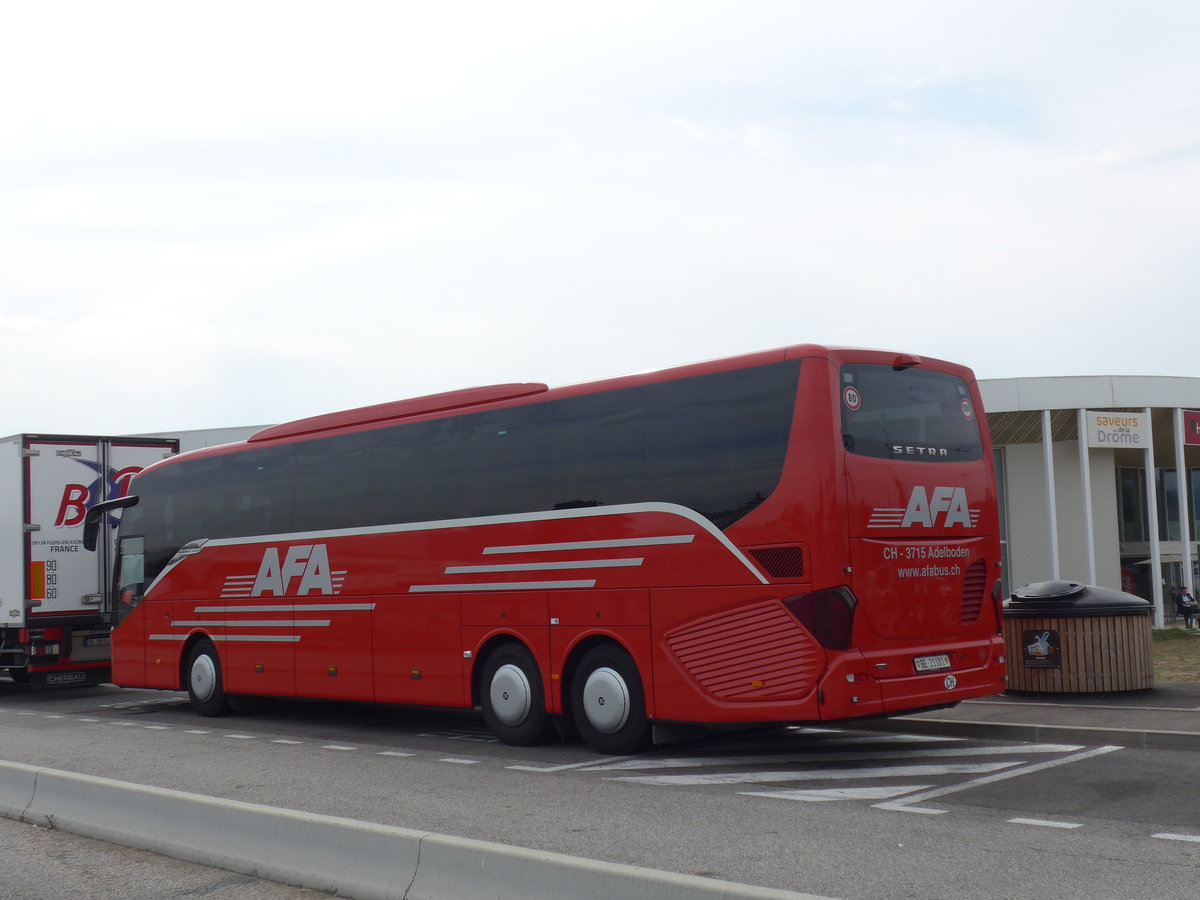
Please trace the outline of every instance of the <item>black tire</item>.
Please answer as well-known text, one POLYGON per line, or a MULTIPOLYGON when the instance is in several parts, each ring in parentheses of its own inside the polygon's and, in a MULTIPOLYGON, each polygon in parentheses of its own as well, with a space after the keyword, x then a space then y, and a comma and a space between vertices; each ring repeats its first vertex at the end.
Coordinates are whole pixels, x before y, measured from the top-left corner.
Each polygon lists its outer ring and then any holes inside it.
POLYGON ((597 752, 613 755, 624 755, 637 752, 649 745, 650 729, 646 713, 643 683, 635 663, 625 650, 615 645, 607 644, 594 647, 585 653, 575 670, 571 684, 571 711, 574 722, 584 741, 597 752))
POLYGON ((32 677, 26 668, 7 668, 8 674, 14 684, 28 684, 32 677))
POLYGON ((544 741, 550 732, 550 719, 546 710, 543 682, 540 670, 531 653, 521 644, 509 643, 500 647, 489 655, 483 668, 479 694, 484 718, 487 725, 500 740, 508 745, 527 746, 544 741))
POLYGON ((232 712, 229 697, 224 690, 219 656, 212 642, 207 639, 202 639, 193 646, 184 673, 185 682, 190 701, 194 709, 202 716, 213 717, 225 716, 232 712))

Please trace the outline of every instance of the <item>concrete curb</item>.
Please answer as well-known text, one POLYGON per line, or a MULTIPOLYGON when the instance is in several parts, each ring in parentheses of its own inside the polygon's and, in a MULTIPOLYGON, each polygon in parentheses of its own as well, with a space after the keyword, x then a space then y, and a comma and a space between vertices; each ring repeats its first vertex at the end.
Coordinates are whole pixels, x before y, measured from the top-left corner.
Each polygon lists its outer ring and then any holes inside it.
POLYGON ((698 900, 821 900, 813 895, 751 886, 496 844, 139 785, 41 767, 0 761, 0 815, 205 865, 364 900, 469 900, 506 897, 593 900, 621 897, 633 900, 672 900, 684 896, 698 900))

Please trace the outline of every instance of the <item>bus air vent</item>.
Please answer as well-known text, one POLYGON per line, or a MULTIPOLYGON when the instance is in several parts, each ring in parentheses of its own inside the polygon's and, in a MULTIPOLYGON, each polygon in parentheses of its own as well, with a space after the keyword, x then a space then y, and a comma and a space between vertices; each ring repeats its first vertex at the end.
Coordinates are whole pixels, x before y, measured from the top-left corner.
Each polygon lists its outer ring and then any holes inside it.
POLYGON ((682 668, 710 695, 726 701, 749 701, 798 698, 807 695, 815 686, 824 664, 824 655, 821 649, 777 600, 771 599, 686 623, 665 636, 666 644, 682 668))
POLYGON ((981 559, 970 566, 965 574, 961 610, 961 625, 969 625, 975 623, 979 617, 983 604, 987 583, 987 569, 985 561, 981 559))
POLYGON ((805 576, 804 554, 800 546, 791 545, 754 549, 749 551, 754 560, 773 578, 801 578, 805 576))

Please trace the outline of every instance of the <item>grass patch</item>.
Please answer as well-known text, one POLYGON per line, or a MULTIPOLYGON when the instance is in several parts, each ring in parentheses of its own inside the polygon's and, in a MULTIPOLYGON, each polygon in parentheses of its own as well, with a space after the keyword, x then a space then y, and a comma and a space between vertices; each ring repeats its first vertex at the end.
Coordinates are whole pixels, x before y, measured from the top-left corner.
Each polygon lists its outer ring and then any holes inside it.
POLYGON ((1164 682, 1200 682, 1200 632, 1183 630, 1178 628, 1153 629, 1152 634, 1155 681, 1164 682))
POLYGON ((1192 632, 1179 628, 1164 628, 1152 630, 1152 640, 1157 643, 1163 643, 1181 641, 1189 641, 1196 640, 1197 636, 1197 632, 1192 632))

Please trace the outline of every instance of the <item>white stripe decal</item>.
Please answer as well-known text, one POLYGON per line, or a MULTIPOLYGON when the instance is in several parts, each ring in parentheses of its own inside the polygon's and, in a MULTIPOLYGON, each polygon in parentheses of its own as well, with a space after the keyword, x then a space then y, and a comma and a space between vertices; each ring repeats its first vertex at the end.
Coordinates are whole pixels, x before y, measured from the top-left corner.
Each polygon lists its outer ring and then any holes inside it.
POLYGON ((510 572, 564 570, 575 569, 637 567, 643 564, 645 558, 584 560, 517 564, 477 565, 452 566, 445 569, 445 574, 468 574, 510 572))
POLYGON ((205 613, 252 613, 256 612, 279 613, 285 612, 294 613, 348 611, 371 611, 376 607, 375 603, 308 604, 285 601, 275 605, 259 605, 237 606, 226 605, 214 606, 196 606, 193 611, 198 614, 205 613))
POLYGON ((585 588, 595 587, 596 580, 587 580, 532 582, 516 582, 412 585, 409 589, 409 593, 457 592, 499 591, 512 590, 539 590, 585 588))
POLYGON ((483 551, 484 555, 594 549, 624 548, 693 543, 695 535, 688 534, 624 539, 599 540, 487 547, 483 551))
POLYGON ((171 627, 268 627, 277 628, 300 627, 328 627, 331 623, 331 619, 323 620, 215 620, 171 621, 171 627))
MULTIPOLYGON (((341 537, 408 533, 522 523, 546 522, 640 514, 666 514, 685 519, 717 541, 761 584, 769 584, 768 580, 730 540, 722 531, 700 513, 679 504, 649 502, 613 506, 533 512, 498 516, 477 517, 366 527, 214 539, 208 541, 195 553, 179 559, 162 570, 144 592, 148 595, 174 567, 212 547, 235 546, 274 543, 313 542, 341 537)), ((483 552, 534 552, 538 550, 610 547, 652 546, 658 543, 692 543, 695 535, 671 535, 665 536, 592 542, 576 542, 560 545, 535 545, 489 548, 483 552)))
MULTIPOLYGON (((215 642, 270 642, 295 643, 300 641, 300 635, 232 635, 206 634, 204 636, 215 642)), ((151 634, 148 639, 163 641, 184 641, 192 635, 151 634)))

